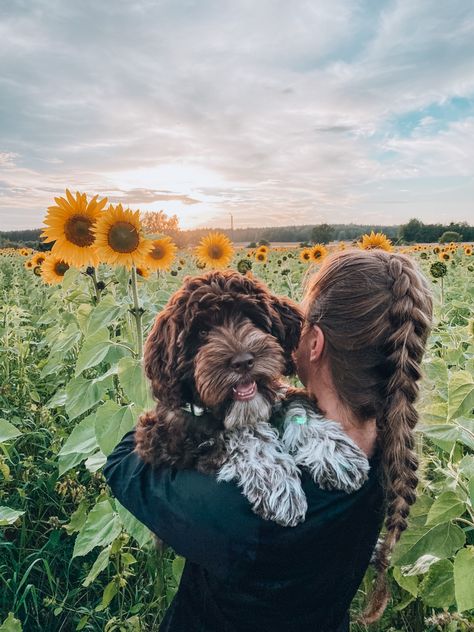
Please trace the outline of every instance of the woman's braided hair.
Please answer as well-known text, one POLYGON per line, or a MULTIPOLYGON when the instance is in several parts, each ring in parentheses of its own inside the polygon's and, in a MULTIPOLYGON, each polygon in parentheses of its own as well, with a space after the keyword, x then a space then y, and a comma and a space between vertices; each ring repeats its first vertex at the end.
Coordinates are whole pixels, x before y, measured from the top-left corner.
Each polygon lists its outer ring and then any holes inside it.
POLYGON ((344 405, 361 421, 376 419, 378 448, 381 457, 383 483, 386 501, 386 536, 376 550, 374 563, 377 573, 372 593, 362 619, 366 624, 376 621, 384 611, 389 597, 386 575, 391 552, 407 525, 407 517, 416 497, 418 459, 416 454, 413 430, 419 418, 414 405, 418 395, 418 382, 421 376, 420 366, 431 324, 432 314, 432 298, 425 279, 411 259, 404 255, 377 250, 347 250, 333 255, 326 260, 317 274, 310 279, 304 301, 307 323, 321 326, 325 336, 325 348, 335 387, 344 405))

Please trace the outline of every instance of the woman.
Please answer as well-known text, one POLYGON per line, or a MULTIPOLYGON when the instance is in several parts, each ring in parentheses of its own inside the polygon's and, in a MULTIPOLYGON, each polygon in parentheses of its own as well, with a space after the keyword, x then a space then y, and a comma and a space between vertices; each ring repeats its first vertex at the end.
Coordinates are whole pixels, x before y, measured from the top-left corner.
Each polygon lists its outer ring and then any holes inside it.
POLYGON ((425 280, 409 257, 380 251, 345 251, 328 258, 316 276, 309 282, 304 302, 306 320, 295 359, 300 377, 326 418, 338 421, 368 456, 371 467, 368 480, 360 490, 352 494, 318 489, 308 474, 302 472, 302 484, 309 504, 305 523, 288 529, 257 517, 235 484, 216 482, 214 478, 191 470, 149 469, 134 452, 133 432, 125 437, 108 460, 104 473, 116 497, 139 519, 187 560, 179 589, 159 629, 163 632, 310 632, 341 632, 349 630, 349 607, 369 563, 385 514, 387 533, 374 558, 378 574, 365 617, 366 622, 377 620, 389 599, 384 578, 390 553, 405 527, 409 510, 415 499, 417 459, 414 450, 413 429, 418 419, 414 404, 417 395, 421 361, 431 321, 432 302, 425 280))

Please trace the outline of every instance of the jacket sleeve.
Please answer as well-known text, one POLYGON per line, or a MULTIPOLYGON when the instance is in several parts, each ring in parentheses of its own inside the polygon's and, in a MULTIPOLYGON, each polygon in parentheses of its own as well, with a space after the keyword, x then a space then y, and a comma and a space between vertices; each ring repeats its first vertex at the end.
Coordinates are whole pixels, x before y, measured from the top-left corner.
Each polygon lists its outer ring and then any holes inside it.
POLYGON ((214 476, 203 474, 191 469, 179 470, 166 466, 155 468, 145 463, 135 451, 134 430, 125 435, 107 460, 103 473, 114 495, 134 516, 180 555, 207 568, 212 573, 224 578, 251 559, 258 531, 258 520, 251 510, 250 506, 237 487, 231 483, 217 481, 214 476))

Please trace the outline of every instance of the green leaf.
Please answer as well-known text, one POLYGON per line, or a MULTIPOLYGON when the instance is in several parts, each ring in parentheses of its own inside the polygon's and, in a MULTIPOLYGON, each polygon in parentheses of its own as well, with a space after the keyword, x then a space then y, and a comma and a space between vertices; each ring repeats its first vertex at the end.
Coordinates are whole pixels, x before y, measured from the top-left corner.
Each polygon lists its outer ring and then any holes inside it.
POLYGON ((118 592, 117 582, 113 580, 105 587, 103 594, 101 604, 94 609, 97 611, 102 611, 106 609, 109 605, 118 592))
POLYGON ((0 506, 0 526, 5 526, 14 524, 18 518, 26 512, 12 509, 6 506, 0 506))
POLYGON ((135 424, 135 416, 131 406, 120 406, 111 399, 97 409, 95 419, 95 431, 98 443, 103 453, 107 456, 110 454, 121 439, 128 431, 132 430, 135 424))
POLYGON ((63 526, 69 536, 70 535, 81 530, 86 521, 87 516, 88 504, 87 500, 83 499, 77 508, 71 516, 69 523, 63 526))
POLYGON ((173 576, 177 584, 179 584, 184 569, 185 561, 186 561, 184 557, 180 556, 177 555, 174 559, 172 563, 172 568, 173 576))
POLYGON ((431 439, 435 442, 439 442, 441 447, 449 452, 456 441, 474 450, 474 420, 464 419, 460 419, 454 423, 446 424, 424 425, 419 426, 418 430, 422 432, 427 437, 431 439), (446 441, 448 444, 446 447, 446 441))
POLYGON ((111 375, 106 378, 100 377, 93 379, 87 379, 82 376, 71 379, 66 388, 66 411, 71 421, 90 409, 100 401, 105 392, 113 387, 113 379, 111 375))
POLYGON ((417 498, 415 503, 412 507, 409 516, 408 520, 409 526, 424 526, 430 509, 433 503, 433 498, 425 494, 420 494, 417 498))
POLYGON ((140 361, 130 357, 125 357, 120 360, 118 364, 118 373, 120 384, 130 402, 136 405, 140 412, 144 410, 149 410, 153 408, 155 404, 151 393, 148 381, 144 374, 143 367, 140 361))
POLYGON ((98 448, 95 432, 95 413, 92 413, 76 425, 59 452, 59 456, 64 456, 70 454, 79 454, 88 455, 98 448))
POLYGON ((110 294, 103 296, 98 304, 91 312, 88 319, 87 328, 87 335, 94 334, 99 329, 107 326, 118 318, 124 311, 125 307, 117 303, 116 298, 110 294))
POLYGON ((474 478, 474 455, 465 455, 459 463, 459 470, 465 477, 469 479, 474 478))
POLYGON ((110 557, 110 551, 111 547, 109 546, 102 550, 99 554, 91 568, 87 576, 82 583, 82 586, 87 587, 94 581, 97 577, 108 565, 110 557))
POLYGON ((469 415, 472 411, 474 407, 474 377, 467 371, 458 371, 451 376, 448 385, 448 420, 465 415, 469 415))
POLYGON ((426 523, 426 525, 435 525, 450 521, 452 519, 461 516, 465 510, 465 503, 454 491, 446 491, 441 494, 434 502, 429 511, 426 523))
POLYGON ((116 499, 115 502, 116 508, 124 527, 125 531, 136 540, 141 548, 153 541, 153 536, 150 530, 140 522, 120 503, 116 499))
POLYGON ((12 424, 6 420, 0 417, 0 443, 13 439, 21 434, 20 430, 19 430, 12 424))
POLYGON ((432 565, 420 585, 419 591, 419 595, 428 606, 442 608, 447 608, 455 602, 454 586, 453 565, 451 561, 445 559, 437 562, 432 565))
POLYGON ((395 549, 393 557, 393 565, 399 565, 412 564, 416 562, 418 558, 426 554, 432 555, 442 559, 450 557, 459 549, 464 545, 466 537, 464 531, 456 525, 448 523, 431 527, 427 526, 410 528, 403 533, 395 549))
POLYGON ((75 453, 71 453, 63 456, 58 456, 58 472, 60 477, 66 472, 80 464, 84 460, 87 458, 88 454, 75 453))
POLYGON ((447 395, 448 373, 446 362, 440 358, 434 358, 434 359, 426 361, 423 366, 424 372, 431 381, 435 383, 436 391, 445 400, 447 400, 448 394, 447 395))
POLYGON ((419 581, 418 577, 414 576, 407 576, 403 575, 399 567, 394 567, 393 572, 393 576, 398 585, 408 592, 413 596, 416 597, 418 593, 418 587, 419 581))
POLYGON ((106 455, 104 455, 100 449, 98 451, 91 455, 86 459, 85 466, 87 470, 93 473, 97 472, 98 470, 102 468, 106 461, 106 455))
POLYGON ((88 515, 85 523, 81 529, 76 539, 72 558, 85 555, 97 546, 105 546, 111 543, 118 535, 121 531, 121 523, 118 514, 114 512, 109 501, 107 499, 97 503, 88 515))
POLYGON ((109 337, 108 329, 105 327, 98 330, 94 333, 86 336, 82 347, 79 353, 77 360, 75 373, 76 377, 81 374, 84 370, 98 365, 106 356, 111 344, 109 337))
POLYGON ((458 610, 461 612, 468 610, 474 609, 474 546, 469 546, 460 550, 457 554, 454 561, 454 575, 455 593, 458 610))
POLYGON ((68 290, 73 287, 76 287, 79 283, 79 276, 80 272, 78 268, 70 267, 65 273, 61 282, 62 288, 64 290, 68 290))
POLYGON ((9 612, 8 616, 0 626, 0 632, 22 632, 22 626, 20 621, 13 616, 15 615, 11 612, 9 612))

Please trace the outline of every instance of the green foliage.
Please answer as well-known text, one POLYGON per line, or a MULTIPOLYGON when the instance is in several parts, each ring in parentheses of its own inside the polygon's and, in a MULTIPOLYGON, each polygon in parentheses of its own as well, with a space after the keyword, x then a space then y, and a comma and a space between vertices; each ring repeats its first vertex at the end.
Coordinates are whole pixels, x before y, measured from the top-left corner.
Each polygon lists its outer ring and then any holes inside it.
MULTIPOLYGON (((149 388, 143 375, 127 271, 100 268, 97 274, 106 287, 98 301, 90 277, 71 269, 61 286, 49 288, 23 268, 21 258, 0 259, 0 348, 0 585, 0 630, 90 630, 155 630, 175 593, 185 561, 168 548, 155 550, 150 532, 110 495, 101 473, 106 456, 143 411, 153 406, 149 388)), ((408 528, 397 546, 389 573, 393 600, 375 631, 406 631, 465 630, 473 622, 474 530, 474 365, 472 325, 473 275, 459 252, 433 286, 436 302, 436 321, 424 366, 425 380, 419 405, 421 416, 418 433, 422 466, 418 499, 411 511, 408 528)), ((144 333, 184 276, 196 270, 192 257, 183 253, 184 264, 175 276, 160 274, 138 283, 144 333)), ((290 250, 283 254, 270 250, 267 266, 259 266, 258 275, 278 293, 301 300, 301 280, 307 269, 290 250)), ((359 613, 374 574, 370 568, 352 607, 359 613)), ((427 275, 438 257, 430 253, 419 261, 427 275)), ((235 263, 246 258, 246 251, 237 252, 235 263)), ((310 239, 312 226, 300 240, 310 239)), ((352 632, 365 630, 354 622, 352 632)), ((353 227, 343 228, 350 239, 353 227)))

